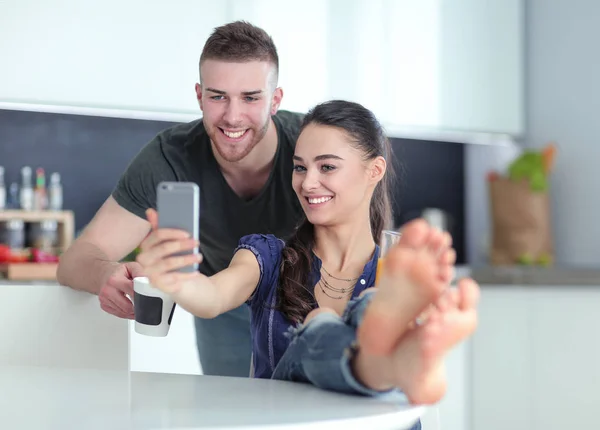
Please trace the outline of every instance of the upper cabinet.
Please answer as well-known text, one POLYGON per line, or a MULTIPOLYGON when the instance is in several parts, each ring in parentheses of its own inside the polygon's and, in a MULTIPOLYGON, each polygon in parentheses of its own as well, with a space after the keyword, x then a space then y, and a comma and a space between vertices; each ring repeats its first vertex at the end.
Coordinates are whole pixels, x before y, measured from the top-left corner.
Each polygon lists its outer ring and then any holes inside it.
POLYGON ((14 105, 82 108, 158 117, 186 119, 201 116, 195 97, 194 86, 198 79, 198 60, 203 44, 214 27, 236 19, 244 19, 262 27, 273 36, 280 55, 280 84, 284 90, 283 109, 305 111, 316 103, 335 97, 357 101, 372 109, 384 123, 391 134, 413 129, 495 133, 518 135, 523 134, 523 50, 523 0, 221 0, 140 0, 89 2, 74 0, 56 0, 49 2, 21 0, 0 3, 0 107, 14 105))

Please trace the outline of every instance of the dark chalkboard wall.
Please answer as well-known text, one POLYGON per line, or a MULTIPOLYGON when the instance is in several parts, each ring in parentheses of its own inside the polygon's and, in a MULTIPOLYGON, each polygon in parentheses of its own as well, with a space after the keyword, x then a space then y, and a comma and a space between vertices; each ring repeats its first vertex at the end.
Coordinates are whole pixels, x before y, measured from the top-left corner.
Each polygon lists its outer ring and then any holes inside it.
POLYGON ((34 171, 38 167, 44 167, 48 179, 51 172, 55 171, 60 172, 63 185, 64 208, 75 211, 76 230, 82 229, 91 219, 93 215, 111 192, 119 177, 129 162, 145 144, 161 130, 169 127, 173 123, 113 118, 0 110, 0 164, 6 168, 6 182, 20 182, 20 170, 23 165, 30 165, 34 171))
MULTIPOLYGON (((19 111, 0 110, 0 164, 6 168, 6 182, 20 181, 20 170, 22 166, 43 167, 48 175, 54 171, 60 172, 64 191, 64 208, 74 210, 77 232, 85 226, 112 190, 118 178, 138 151, 159 132, 174 124, 166 122, 19 111)), ((459 263, 464 263, 464 210, 463 145, 452 143, 443 143, 404 139, 391 139, 399 167, 398 182, 395 195, 396 221, 399 224, 419 213, 424 207, 437 207, 449 212, 454 219, 454 238, 459 263)))

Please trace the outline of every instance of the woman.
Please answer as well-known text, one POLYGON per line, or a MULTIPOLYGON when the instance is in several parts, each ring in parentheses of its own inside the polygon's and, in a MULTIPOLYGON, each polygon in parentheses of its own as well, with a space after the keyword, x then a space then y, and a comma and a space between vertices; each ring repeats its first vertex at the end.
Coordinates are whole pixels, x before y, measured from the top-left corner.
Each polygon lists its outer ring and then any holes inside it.
POLYGON ((371 112, 358 104, 344 101, 331 101, 316 106, 305 117, 295 149, 292 184, 307 217, 287 242, 268 234, 255 234, 243 237, 228 268, 210 277, 197 273, 179 273, 173 271, 201 260, 201 256, 172 257, 173 253, 192 248, 198 244, 177 231, 157 228, 157 213, 151 209, 147 212, 154 231, 144 242, 138 260, 153 286, 171 294, 179 306, 202 318, 212 318, 245 302, 250 305, 255 377, 306 381, 326 389, 370 395, 400 390, 414 403, 434 403, 441 398, 445 390, 442 360, 448 349, 471 333, 475 326, 477 287, 472 281, 463 281, 458 290, 448 290, 455 258, 449 235, 432 229, 420 219, 405 226, 400 243, 387 254, 377 292, 373 289, 379 253, 378 239, 391 218, 390 187, 390 146, 381 126, 371 112), (409 324, 427 308, 427 321, 410 329, 409 324))

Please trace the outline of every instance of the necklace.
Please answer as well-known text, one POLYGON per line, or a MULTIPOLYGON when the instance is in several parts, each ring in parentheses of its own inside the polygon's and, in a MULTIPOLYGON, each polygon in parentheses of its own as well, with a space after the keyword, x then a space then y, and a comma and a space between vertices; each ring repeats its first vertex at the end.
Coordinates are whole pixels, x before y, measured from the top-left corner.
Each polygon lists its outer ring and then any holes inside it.
POLYGON ((343 298, 346 295, 351 295, 354 289, 354 287, 347 290, 345 289, 336 289, 328 284, 322 277, 318 284, 321 290, 324 294, 330 298, 338 300, 343 298), (330 290, 341 295, 333 295, 333 293, 329 293, 325 290, 330 290))
POLYGON ((358 277, 351 279, 339 278, 332 275, 326 270, 324 266, 321 266, 321 267, 326 274, 330 277, 334 279, 342 281, 351 282, 355 281, 359 279, 359 277, 358 277))
MULTIPOLYGON (((342 298, 347 295, 351 295, 355 287, 354 283, 348 287, 344 287, 340 288, 334 286, 330 284, 324 276, 322 276, 319 281, 318 284, 321 290, 324 294, 330 298, 337 300, 342 298), (333 293, 328 293, 327 289, 333 293), (334 292, 337 295, 333 295, 334 292)), ((332 275, 322 266, 321 267, 326 275, 333 279, 341 281, 350 283, 354 282, 359 279, 358 277, 353 279, 338 278, 332 275)))

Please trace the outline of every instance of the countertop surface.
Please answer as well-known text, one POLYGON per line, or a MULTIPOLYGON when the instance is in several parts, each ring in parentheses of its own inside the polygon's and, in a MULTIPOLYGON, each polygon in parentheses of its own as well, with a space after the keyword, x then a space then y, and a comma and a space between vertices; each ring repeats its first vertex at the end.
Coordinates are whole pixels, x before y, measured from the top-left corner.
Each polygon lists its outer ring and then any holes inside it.
POLYGON ((379 399, 335 393, 319 389, 307 384, 259 379, 84 369, 0 366, 0 378, 3 388, 0 392, 0 417, 3 428, 83 429, 87 430, 104 429, 196 429, 228 430, 283 429, 288 430, 341 428, 345 430, 360 429, 408 429, 423 414, 424 408, 407 406, 402 397, 396 396, 379 399))
POLYGON ((509 266, 503 267, 500 266, 496 267, 475 267, 470 269, 470 276, 475 280, 483 287, 487 285, 560 286, 600 286, 600 267, 540 267, 518 266, 509 266))
MULTIPOLYGON (((455 270, 455 280, 464 277, 471 277, 482 286, 491 285, 497 285, 568 286, 578 285, 583 286, 600 286, 600 267, 560 267, 510 266, 492 266, 470 267, 466 265, 456 265, 455 270)), ((22 285, 57 286, 61 284, 51 280, 45 281, 41 280, 31 281, 24 280, 19 281, 0 278, 0 285, 22 285)))
POLYGON ((56 286, 61 285, 57 281, 53 280, 12 280, 0 277, 0 286, 3 285, 33 285, 46 286, 51 285, 56 286))

